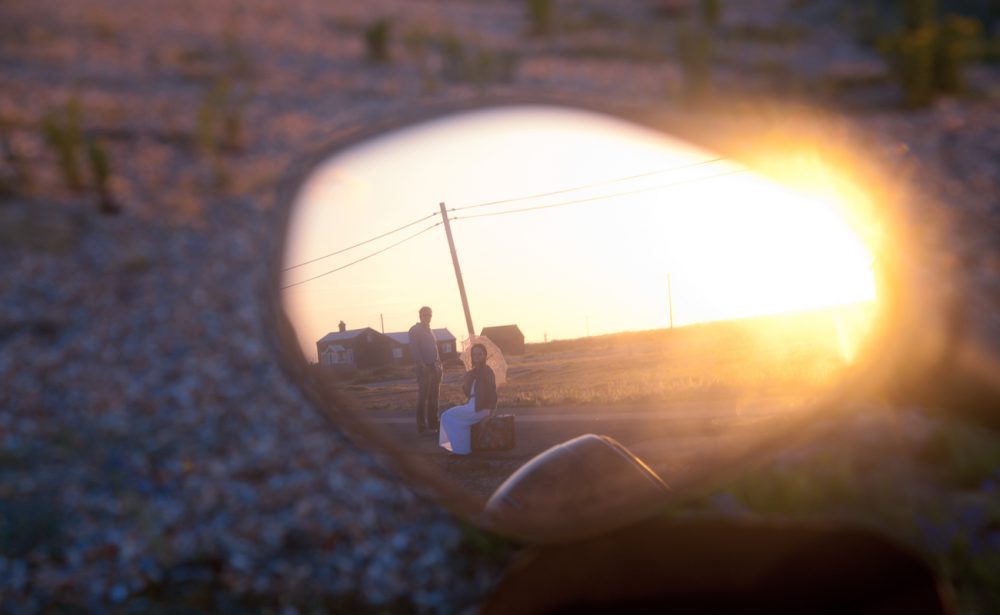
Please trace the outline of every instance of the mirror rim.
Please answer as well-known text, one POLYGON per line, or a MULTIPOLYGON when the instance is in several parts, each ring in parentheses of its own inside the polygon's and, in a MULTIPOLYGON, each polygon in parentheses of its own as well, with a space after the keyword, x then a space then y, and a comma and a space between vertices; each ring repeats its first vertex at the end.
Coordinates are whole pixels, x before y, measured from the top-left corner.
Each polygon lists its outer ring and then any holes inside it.
MULTIPOLYGON (((822 130, 831 113, 778 101, 744 102, 698 109, 629 104, 547 95, 526 96, 499 94, 462 101, 426 102, 393 116, 332 132, 322 145, 293 160, 278 183, 275 193, 281 236, 268 260, 268 278, 264 294, 264 324, 279 364, 313 408, 342 442, 378 460, 411 490, 472 525, 512 539, 539 544, 566 542, 599 535, 647 519, 682 499, 696 498, 738 468, 746 470, 745 463, 766 457, 766 451, 780 439, 800 434, 824 412, 842 412, 843 406, 884 385, 890 376, 889 366, 904 352, 898 342, 906 340, 907 326, 899 326, 885 314, 916 302, 906 291, 913 287, 908 237, 895 239, 901 253, 879 263, 879 312, 856 360, 837 377, 838 383, 824 399, 793 412, 775 429, 776 437, 766 437, 741 457, 712 464, 716 467, 698 487, 650 502, 628 503, 613 523, 589 524, 553 530, 550 520, 526 513, 522 523, 498 522, 483 511, 483 500, 462 492, 454 483, 439 476, 399 447, 395 440, 364 418, 358 403, 334 383, 316 378, 309 369, 309 362, 300 349, 293 326, 285 312, 280 289, 284 255, 295 198, 311 174, 332 157, 368 141, 400 130, 462 113, 525 106, 549 106, 609 115, 745 162, 736 135, 766 135, 778 130, 797 135, 804 125, 822 130), (887 287, 891 297, 882 294, 887 287)), ((892 223, 901 215, 897 203, 888 203, 886 214, 892 223)))

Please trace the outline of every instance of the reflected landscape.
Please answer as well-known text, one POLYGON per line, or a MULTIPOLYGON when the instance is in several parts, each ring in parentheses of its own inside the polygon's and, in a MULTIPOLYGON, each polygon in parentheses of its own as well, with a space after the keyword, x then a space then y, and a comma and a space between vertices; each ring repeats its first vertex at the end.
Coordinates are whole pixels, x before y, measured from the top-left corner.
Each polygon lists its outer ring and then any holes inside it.
MULTIPOLYGON (((695 482, 702 470, 768 434, 772 422, 828 396, 857 356, 876 317, 875 253, 878 227, 861 216, 857 193, 845 192, 820 161, 797 155, 782 167, 789 177, 763 176, 745 164, 650 129, 606 115, 566 108, 525 106, 467 112, 391 132, 338 152, 313 171, 297 195, 289 224, 282 277, 282 299, 302 352, 316 372, 356 399, 368 422, 392 436, 400 448, 484 503, 522 465, 544 451, 587 433, 608 436, 672 488, 695 482), (507 449, 458 455, 442 448, 431 417, 426 431, 419 431, 413 329, 422 305, 434 310, 430 323, 441 367, 439 411, 467 404, 463 386, 471 342, 488 338, 492 371, 499 371, 495 414, 514 414, 516 438, 507 449), (469 309, 465 311, 457 277, 459 269, 469 309), (454 263, 445 227, 454 243, 454 263)), ((603 497, 619 504, 635 486, 616 492, 607 479, 603 497)))

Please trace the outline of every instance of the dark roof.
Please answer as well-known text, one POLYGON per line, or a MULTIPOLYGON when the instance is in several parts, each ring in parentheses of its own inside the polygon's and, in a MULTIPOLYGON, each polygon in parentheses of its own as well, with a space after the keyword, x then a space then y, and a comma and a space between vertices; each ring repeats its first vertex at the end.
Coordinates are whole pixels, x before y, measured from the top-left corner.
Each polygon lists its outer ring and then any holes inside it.
POLYGON ((481 331, 480 335, 489 337, 492 334, 497 334, 506 335, 515 334, 520 335, 523 339, 523 334, 517 325, 504 325, 498 326, 484 327, 481 331))
POLYGON ((409 344, 409 336, 408 332, 391 332, 384 335, 390 338, 394 341, 401 344, 409 344))
MULTIPOLYGON (((437 342, 444 341, 452 341, 456 340, 455 336, 446 328, 439 328, 435 329, 431 329, 437 342)), ((409 344, 409 333, 408 332, 395 332, 384 334, 400 344, 409 344)))
POLYGON ((368 326, 364 328, 349 330, 342 332, 333 332, 329 333, 319 340, 318 339, 317 344, 338 341, 342 341, 354 339, 367 331, 378 332, 368 326))

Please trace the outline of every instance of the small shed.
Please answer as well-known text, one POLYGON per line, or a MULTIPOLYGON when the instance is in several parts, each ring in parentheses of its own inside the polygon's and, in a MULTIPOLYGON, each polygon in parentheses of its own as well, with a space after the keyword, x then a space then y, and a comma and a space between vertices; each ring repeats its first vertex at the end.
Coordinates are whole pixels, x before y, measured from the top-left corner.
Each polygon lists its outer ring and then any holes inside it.
POLYGON ((524 354, 525 350, 524 336, 517 325, 504 325, 502 326, 496 326, 486 327, 482 329, 480 335, 487 337, 497 345, 505 355, 517 355, 524 354))
POLYGON ((342 327, 338 332, 332 332, 317 341, 317 353, 320 364, 334 367, 367 369, 387 365, 392 362, 392 342, 388 337, 369 327, 351 330, 342 327))
MULTIPOLYGON (((384 335, 391 340, 391 352, 393 362, 397 364, 405 364, 413 362, 410 346, 409 336, 408 332, 391 332, 384 335)), ((438 349, 439 355, 442 360, 454 359, 458 357, 457 338, 446 328, 432 329, 438 349)))

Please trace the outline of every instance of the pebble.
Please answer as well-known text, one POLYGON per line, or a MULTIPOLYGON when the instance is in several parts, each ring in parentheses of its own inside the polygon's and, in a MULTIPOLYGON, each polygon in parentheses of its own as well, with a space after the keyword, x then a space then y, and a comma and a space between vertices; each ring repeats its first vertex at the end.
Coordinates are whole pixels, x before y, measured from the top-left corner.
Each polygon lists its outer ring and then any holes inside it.
MULTIPOLYGON (((44 245, 31 238, 0 246, 0 503, 46 502, 33 519, 38 540, 27 552, 0 554, 0 593, 13 613, 42 611, 53 596, 87 611, 105 611, 158 584, 222 582, 235 593, 263 596, 278 604, 282 596, 359 596, 377 606, 408 599, 419 612, 470 612, 499 576, 505 565, 464 551, 460 526, 421 491, 400 483, 375 455, 345 444, 344 436, 318 416, 273 354, 261 292, 269 284, 268 258, 281 240, 282 213, 268 189, 215 193, 206 185, 204 160, 182 143, 195 123, 201 88, 180 58, 220 54, 220 24, 229 22, 258 72, 248 110, 247 151, 226 157, 234 176, 270 184, 292 159, 344 132, 405 113, 424 92, 419 71, 402 59, 374 77, 354 43, 330 34, 324 23, 366 23, 382 14, 375 4, 308 1, 235 11, 201 5, 197 21, 179 3, 94 2, 73 6, 54 0, 0 4, 0 21, 41 40, 29 45, 6 41, 0 53, 14 68, 0 76, 0 111, 31 126, 77 91, 84 103, 87 128, 130 126, 136 138, 107 139, 124 211, 117 217, 98 216, 88 199, 66 194, 45 143, 27 127, 14 133, 39 174, 31 198, 0 203, 19 215, 0 216, 0 225, 46 218, 54 230, 44 245), (310 67, 338 88, 315 88, 296 67, 310 67), (102 31, 133 53, 109 53, 102 31), (114 96, 101 89, 113 82, 114 96)), ((948 212, 949 229, 965 233, 984 217, 1000 217, 1000 133, 993 105, 953 100, 923 113, 858 115, 851 121, 902 159, 939 201, 960 204, 948 212)), ((613 103, 625 91, 631 104, 660 105, 679 73, 674 64, 576 59, 553 53, 539 40, 526 47, 515 82, 502 86, 519 96, 548 91, 613 103)), ((426 22, 458 28, 511 47, 520 46, 523 17, 515 4, 391 3, 402 27, 426 22)), ((480 91, 464 83, 442 83, 432 98, 442 101, 474 100, 480 91)), ((1000 289, 998 261, 978 259, 984 270, 966 272, 970 278, 1000 289)), ((928 524, 928 539, 941 549, 953 530, 928 524)), ((282 605, 281 613, 311 612, 311 603, 282 605)), ((983 543, 996 546, 995 531, 983 543)))

